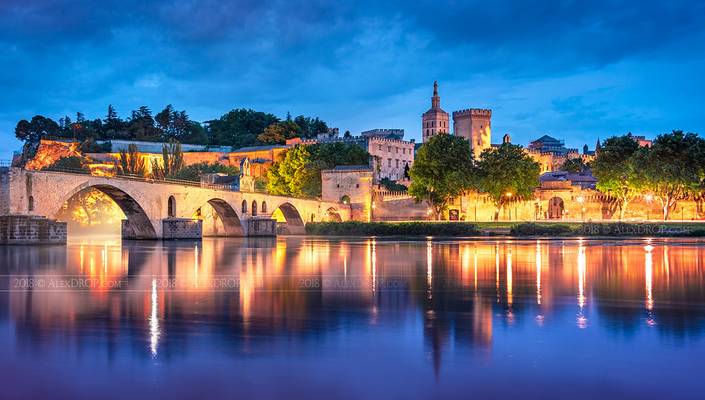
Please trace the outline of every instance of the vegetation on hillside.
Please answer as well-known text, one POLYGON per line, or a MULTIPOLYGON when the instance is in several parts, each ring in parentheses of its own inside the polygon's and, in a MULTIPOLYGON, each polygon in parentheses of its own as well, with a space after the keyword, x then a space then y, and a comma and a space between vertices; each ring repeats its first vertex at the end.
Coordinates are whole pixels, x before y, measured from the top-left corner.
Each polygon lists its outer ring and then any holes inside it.
POLYGON ((288 150, 267 170, 267 189, 270 194, 287 195, 302 197, 316 197, 321 195, 321 170, 330 169, 336 166, 351 165, 368 165, 370 155, 362 148, 354 144, 338 143, 320 143, 308 146, 298 145, 288 150))

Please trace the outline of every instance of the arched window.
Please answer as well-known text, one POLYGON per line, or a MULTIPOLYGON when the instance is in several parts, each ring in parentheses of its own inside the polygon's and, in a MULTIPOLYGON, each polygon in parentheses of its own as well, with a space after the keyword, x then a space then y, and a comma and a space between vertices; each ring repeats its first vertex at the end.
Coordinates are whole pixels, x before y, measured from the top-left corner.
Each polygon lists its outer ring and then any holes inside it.
POLYGON ((34 211, 34 200, 33 196, 29 196, 28 201, 28 211, 30 211, 30 212, 34 211))
POLYGON ((311 222, 314 222, 315 218, 315 214, 311 214, 310 219, 311 222))
POLYGON ((242 214, 247 213, 247 209, 248 205, 246 200, 243 200, 242 203, 242 214))
POLYGON ((172 218, 176 216, 176 201, 174 197, 175 196, 170 196, 168 200, 168 218, 172 218))
POLYGON ((261 208, 261 212, 263 213, 267 213, 267 205, 266 201, 262 201, 261 208))
POLYGON ((253 200, 251 210, 252 216, 256 216, 257 214, 257 204, 255 200, 253 200))

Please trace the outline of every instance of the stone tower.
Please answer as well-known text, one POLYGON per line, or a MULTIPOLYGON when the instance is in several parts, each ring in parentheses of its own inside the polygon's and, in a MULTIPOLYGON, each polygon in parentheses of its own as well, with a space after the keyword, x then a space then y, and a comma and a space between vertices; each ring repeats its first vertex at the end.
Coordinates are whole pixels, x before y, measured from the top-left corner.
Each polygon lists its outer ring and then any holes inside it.
POLYGON ((475 158, 478 158, 481 152, 491 146, 491 117, 492 111, 488 109, 467 109, 453 112, 453 116, 454 134, 465 138, 470 144, 475 158))
POLYGON ((447 134, 449 131, 449 114, 440 108, 440 97, 438 94, 438 85, 436 81, 434 81, 434 89, 432 99, 432 107, 422 115, 422 134, 423 142, 427 142, 429 139, 437 134, 447 134))

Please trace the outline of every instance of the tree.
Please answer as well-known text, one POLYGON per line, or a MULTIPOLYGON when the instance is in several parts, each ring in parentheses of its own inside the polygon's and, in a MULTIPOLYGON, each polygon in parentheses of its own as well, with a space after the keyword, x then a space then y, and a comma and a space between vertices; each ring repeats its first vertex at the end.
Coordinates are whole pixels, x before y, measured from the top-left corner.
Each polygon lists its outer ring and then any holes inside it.
POLYGON ((58 135, 60 131, 59 125, 51 119, 40 115, 35 115, 30 121, 24 120, 20 120, 17 124, 15 130, 15 135, 17 139, 24 142, 22 153, 22 165, 34 157, 38 148, 41 139, 48 136, 58 135))
POLYGON ((35 115, 30 121, 22 120, 17 123, 15 130, 15 135, 17 139, 26 143, 37 144, 43 137, 58 135, 60 130, 59 125, 51 119, 40 115, 35 115))
POLYGON ((258 144, 257 136, 263 132, 265 128, 274 123, 279 122, 278 118, 272 114, 245 109, 235 109, 218 118, 220 119, 208 121, 207 126, 208 140, 210 145, 226 145, 235 148, 250 146, 258 144))
POLYGON ((146 106, 142 106, 137 110, 132 112, 132 115, 127 128, 131 139, 141 140, 156 141, 160 140, 161 136, 160 131, 155 125, 155 122, 150 109, 146 106))
POLYGON ((477 163, 478 175, 477 188, 488 195, 496 207, 494 219, 498 220, 500 212, 505 205, 513 201, 522 201, 534 198, 534 190, 539 184, 540 165, 527 154, 521 146, 508 143, 504 143, 498 147, 487 149, 482 152, 477 163))
POLYGON ((585 163, 583 159, 579 157, 569 158, 564 161, 559 170, 573 173, 579 173, 584 171, 589 167, 585 163))
POLYGON ((355 144, 335 143, 320 143, 311 146, 298 145, 288 150, 268 169, 267 174, 268 179, 267 186, 268 191, 273 194, 298 196, 299 197, 315 197, 321 195, 321 170, 334 168, 339 165, 368 165, 370 156, 365 150, 355 144))
POLYGON ((678 201, 697 194, 702 190, 705 173, 704 163, 705 151, 705 140, 693 133, 684 133, 680 131, 674 131, 671 133, 659 135, 653 142, 651 147, 641 148, 637 154, 635 163, 638 173, 638 177, 643 183, 643 187, 660 201, 663 212, 663 221, 667 220, 670 212, 675 206, 678 201))
POLYGON ((269 144, 284 144, 286 140, 295 137, 300 136, 299 133, 300 129, 297 124, 289 120, 286 121, 275 123, 268 126, 257 138, 259 142, 269 144))
POLYGON ((116 138, 124 134, 124 123, 119 117, 115 109, 112 104, 108 106, 108 108, 106 117, 103 121, 103 132, 102 139, 111 139, 116 138))
POLYGON ((267 188, 269 193, 279 195, 288 195, 300 197, 313 197, 320 194, 320 182, 316 186, 316 175, 312 167, 313 163, 313 158, 308 148, 302 145, 298 145, 285 152, 281 158, 270 167, 267 172, 268 181, 267 188))
POLYGON ((161 162, 152 159, 152 176, 156 179, 160 179, 171 178, 181 170, 184 166, 183 159, 183 154, 180 143, 172 139, 169 143, 162 146, 162 157, 161 162))
POLYGON ((591 165, 592 172, 597 179, 596 188, 613 200, 619 211, 619 220, 623 219, 628 205, 640 192, 641 181, 637 176, 634 161, 634 157, 639 149, 639 145, 630 134, 622 136, 617 136, 609 138, 604 142, 591 165))
POLYGON ((145 160, 139 152, 137 146, 131 143, 126 150, 124 149, 120 150, 118 157, 117 172, 122 175, 134 175, 142 177, 146 176, 146 171, 145 160))
POLYGON ((450 201, 460 195, 471 187, 475 176, 475 171, 470 144, 462 137, 450 135, 436 135, 419 148, 413 165, 410 170, 412 181, 408 191, 417 201, 426 200, 438 220, 450 201))

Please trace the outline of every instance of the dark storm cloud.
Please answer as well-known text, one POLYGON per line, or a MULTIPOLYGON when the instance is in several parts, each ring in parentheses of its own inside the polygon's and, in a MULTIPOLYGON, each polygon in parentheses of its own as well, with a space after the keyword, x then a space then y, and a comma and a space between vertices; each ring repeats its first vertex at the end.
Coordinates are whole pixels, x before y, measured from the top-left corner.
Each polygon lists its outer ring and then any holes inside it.
MULTIPOLYGON (((705 50, 705 25, 699 21, 705 13, 704 2, 622 1, 495 1, 491 2, 385 1, 181 1, 29 1, 5 0, 0 3, 0 78, 4 94, 0 98, 0 128, 6 138, 17 120, 38 112, 52 116, 79 109, 90 114, 104 109, 106 102, 118 103, 125 110, 145 103, 157 108, 172 102, 208 118, 234 107, 279 107, 296 111, 297 107, 328 118, 340 117, 343 108, 351 114, 382 106, 406 127, 416 127, 418 114, 426 107, 426 92, 413 110, 402 97, 437 79, 460 87, 498 80, 511 82, 511 89, 547 79, 557 79, 625 63, 685 63, 702 61, 705 50)), ((582 106, 591 104, 614 111, 614 104, 580 99, 581 107, 564 111, 574 119, 593 120, 595 111, 582 111, 582 106)), ((569 93, 544 103, 557 114, 569 103, 562 99, 583 94, 569 93)), ((537 113, 528 108, 514 111, 517 122, 537 113)), ((485 101, 497 101, 496 96, 488 95, 485 101)), ((519 94, 531 101, 532 93, 519 94)), ((506 103, 529 107, 525 102, 506 103)), ((491 104, 500 110, 505 104, 491 104)))

